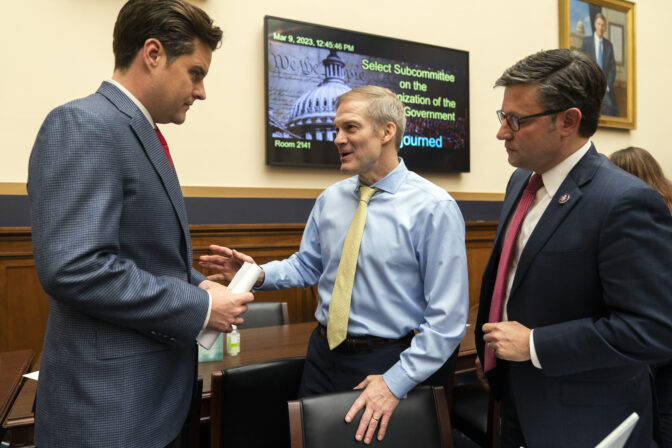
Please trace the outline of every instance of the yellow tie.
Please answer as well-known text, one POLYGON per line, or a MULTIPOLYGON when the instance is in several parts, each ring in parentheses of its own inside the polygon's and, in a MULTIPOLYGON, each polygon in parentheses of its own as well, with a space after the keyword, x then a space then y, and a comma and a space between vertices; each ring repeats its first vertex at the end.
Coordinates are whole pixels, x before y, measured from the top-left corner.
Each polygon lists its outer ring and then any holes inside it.
POLYGON ((352 290, 356 269, 359 250, 367 215, 368 203, 372 196, 378 189, 364 186, 360 186, 360 201, 345 238, 334 287, 331 298, 328 316, 327 337, 329 346, 332 350, 346 339, 352 290))

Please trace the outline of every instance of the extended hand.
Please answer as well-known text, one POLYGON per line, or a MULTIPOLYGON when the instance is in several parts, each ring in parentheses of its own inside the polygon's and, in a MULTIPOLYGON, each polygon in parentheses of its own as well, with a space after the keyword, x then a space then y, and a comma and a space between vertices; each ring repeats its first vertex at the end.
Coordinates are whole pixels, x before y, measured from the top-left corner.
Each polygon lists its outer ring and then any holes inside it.
POLYGON ((219 281, 231 281, 244 262, 254 263, 254 260, 249 256, 243 253, 224 247, 216 245, 210 245, 210 250, 215 255, 204 255, 199 257, 199 266, 208 269, 218 271, 218 274, 208 276, 208 280, 219 281))
POLYGON ((486 346, 486 350, 493 350, 497 358, 512 361, 526 361, 531 359, 529 343, 530 333, 530 329, 515 321, 506 321, 508 322, 488 323, 483 325, 482 329, 484 333, 483 339, 486 346))
POLYGON ((212 299, 211 313, 206 328, 216 330, 222 332, 230 332, 233 324, 238 325, 242 324, 244 320, 241 316, 247 309, 247 303, 251 302, 254 298, 253 294, 249 292, 241 293, 235 293, 218 283, 209 280, 205 280, 198 285, 203 289, 208 290, 212 299))
POLYGON ((388 426, 389 420, 394 410, 400 401, 390 390, 384 381, 382 375, 371 375, 355 387, 355 389, 365 389, 355 401, 345 416, 345 421, 349 423, 362 408, 365 408, 355 436, 356 440, 361 441, 364 437, 364 443, 369 444, 372 440, 377 427, 378 427, 378 441, 383 440, 388 426))

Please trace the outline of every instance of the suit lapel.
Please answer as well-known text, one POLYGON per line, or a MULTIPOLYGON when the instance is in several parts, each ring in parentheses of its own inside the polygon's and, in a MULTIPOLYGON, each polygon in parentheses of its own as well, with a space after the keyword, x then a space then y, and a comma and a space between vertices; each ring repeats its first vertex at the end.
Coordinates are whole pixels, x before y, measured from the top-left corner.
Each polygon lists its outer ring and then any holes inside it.
POLYGON ((162 146, 153 127, 147 121, 142 113, 138 113, 132 119, 130 124, 141 143, 149 159, 159 176, 169 197, 182 226, 185 235, 188 235, 188 227, 186 211, 180 185, 177 175, 171 168, 162 146))
POLYGON ((600 157, 592 145, 588 152, 570 172, 563 182, 547 207, 523 249, 516 271, 510 295, 513 295, 540 251, 577 204, 581 201, 583 195, 582 188, 593 176, 601 161, 600 157), (566 194, 570 195, 569 200, 562 203, 558 199, 566 194))
POLYGON ((511 180, 511 184, 505 198, 500 215, 498 228, 495 237, 494 246, 498 252, 501 248, 503 240, 511 216, 514 212, 517 205, 528 182, 531 173, 528 171, 521 171, 522 174, 511 180))

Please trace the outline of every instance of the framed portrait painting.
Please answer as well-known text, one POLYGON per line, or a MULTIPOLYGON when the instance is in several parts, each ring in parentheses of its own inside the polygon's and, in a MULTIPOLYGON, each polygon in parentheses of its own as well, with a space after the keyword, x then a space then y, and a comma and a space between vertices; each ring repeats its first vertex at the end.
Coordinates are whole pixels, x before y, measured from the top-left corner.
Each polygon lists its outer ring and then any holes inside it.
POLYGON ((599 125, 613 128, 636 129, 636 110, 635 17, 635 4, 624 0, 559 0, 560 34, 560 48, 568 48, 584 52, 597 62, 604 72, 607 82, 607 91, 604 97, 599 125))

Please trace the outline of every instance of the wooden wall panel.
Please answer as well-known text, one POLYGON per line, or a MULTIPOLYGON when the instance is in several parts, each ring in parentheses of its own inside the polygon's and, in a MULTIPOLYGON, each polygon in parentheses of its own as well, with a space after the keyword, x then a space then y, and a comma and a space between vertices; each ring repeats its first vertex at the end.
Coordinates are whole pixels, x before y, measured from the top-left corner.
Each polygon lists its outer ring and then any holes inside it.
MULTIPOLYGON (((40 354, 48 312, 48 300, 39 283, 33 261, 30 228, 0 228, 0 352, 30 348, 40 354)), ((196 225, 190 227, 194 256, 194 266, 198 269, 197 260, 200 255, 209 253, 208 245, 213 244, 225 245, 247 253, 259 263, 286 258, 298 250, 304 224, 246 224, 242 225, 196 225)), ((479 223, 467 223, 466 239, 469 277, 470 310, 477 308, 481 276, 489 255, 496 229, 496 222, 479 223)), ((317 299, 316 287, 255 293, 255 301, 287 301, 290 323, 312 321, 317 299)))
POLYGON ((32 242, 30 238, 30 229, 24 228, 0 228, 0 351, 11 351, 25 349, 31 349, 36 353, 40 354, 48 310, 48 299, 41 287, 35 269, 32 254, 32 242))
POLYGON ((475 222, 466 224, 466 243, 469 284, 469 293, 470 313, 475 313, 478 307, 481 285, 482 275, 490 255, 496 232, 496 223, 488 222, 475 222))
POLYGON ((5 271, 7 284, 7 308, 9 317, 6 329, 7 343, 11 350, 22 348, 30 348, 36 353, 40 353, 43 340, 43 336, 46 325, 49 307, 47 294, 42 289, 32 260, 19 260, 14 266, 7 266, 5 271))

